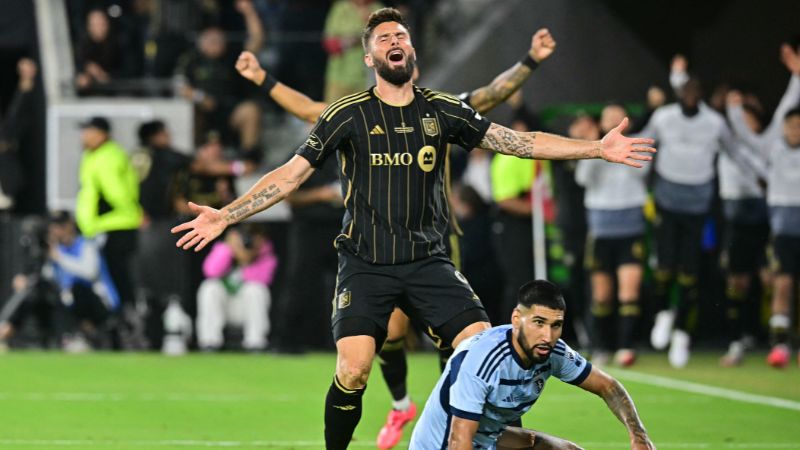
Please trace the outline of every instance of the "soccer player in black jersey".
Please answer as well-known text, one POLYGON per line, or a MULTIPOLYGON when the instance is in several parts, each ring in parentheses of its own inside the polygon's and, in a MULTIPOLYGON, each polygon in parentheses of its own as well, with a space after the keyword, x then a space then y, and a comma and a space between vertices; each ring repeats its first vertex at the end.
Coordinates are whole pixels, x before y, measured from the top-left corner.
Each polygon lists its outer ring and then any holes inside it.
POLYGON ((198 217, 173 228, 173 232, 186 232, 175 244, 184 249, 202 249, 229 226, 279 202, 306 180, 315 168, 335 153, 339 164, 346 211, 341 234, 336 239, 339 256, 339 272, 334 300, 333 330, 337 348, 336 372, 326 398, 325 413, 326 449, 346 449, 361 415, 361 403, 373 358, 386 337, 386 327, 393 308, 398 304, 409 316, 425 324, 428 334, 453 348, 464 339, 490 327, 482 306, 467 282, 444 255, 443 235, 447 232, 449 214, 445 194, 443 154, 450 142, 468 149, 476 147, 524 158, 555 159, 599 158, 636 167, 651 159, 652 139, 623 137, 626 119, 599 141, 574 140, 540 132, 522 133, 491 123, 455 97, 415 86, 410 82, 416 60, 407 25, 398 11, 387 7, 372 14, 364 31, 365 63, 376 71, 376 87, 341 99, 325 109, 311 133, 290 161, 262 177, 247 193, 221 209, 189 204, 198 217))
MULTIPOLYGON (((416 417, 416 406, 408 395, 406 383, 407 373, 407 363, 404 347, 404 340, 409 328, 409 319, 399 308, 395 308, 389 320, 386 339, 378 354, 382 374, 393 399, 392 408, 377 438, 377 448, 388 449, 393 447, 401 440, 403 427, 416 417)), ((556 43, 549 31, 543 28, 537 31, 531 38, 530 48, 520 61, 495 77, 488 85, 461 94, 457 97, 481 114, 485 114, 504 101, 521 87, 539 64, 554 52, 556 43)), ((302 120, 315 123, 329 104, 316 101, 271 77, 260 65, 254 54, 244 51, 238 59, 235 67, 243 77, 262 87, 263 91, 287 111, 302 120)), ((454 217, 451 217, 450 250, 457 246, 459 230, 454 217)), ((450 347, 440 350, 441 363, 445 363, 452 351, 450 347)), ((456 268, 460 269, 458 259, 451 257, 456 268)), ((418 69, 412 77, 412 82, 416 81, 418 69)), ((449 191, 450 181, 445 179, 446 187, 449 191)), ((450 164, 445 155, 445 165, 450 164)), ((336 162, 330 161, 325 164, 331 164, 336 162)))

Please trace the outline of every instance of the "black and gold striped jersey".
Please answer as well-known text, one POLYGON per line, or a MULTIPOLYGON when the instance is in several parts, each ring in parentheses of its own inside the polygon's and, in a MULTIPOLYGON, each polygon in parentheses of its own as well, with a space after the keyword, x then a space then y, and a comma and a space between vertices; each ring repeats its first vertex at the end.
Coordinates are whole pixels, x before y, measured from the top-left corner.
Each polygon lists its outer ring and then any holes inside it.
POLYGON ((450 142, 469 150, 478 145, 491 124, 466 104, 454 96, 414 86, 414 100, 403 106, 394 106, 381 100, 373 88, 341 99, 331 104, 322 114, 306 141, 295 153, 310 161, 312 167, 320 167, 329 156, 336 153, 346 210, 342 233, 336 238, 336 244, 372 263, 397 264, 444 253, 444 236, 448 235, 449 207, 447 200, 446 160, 450 142))

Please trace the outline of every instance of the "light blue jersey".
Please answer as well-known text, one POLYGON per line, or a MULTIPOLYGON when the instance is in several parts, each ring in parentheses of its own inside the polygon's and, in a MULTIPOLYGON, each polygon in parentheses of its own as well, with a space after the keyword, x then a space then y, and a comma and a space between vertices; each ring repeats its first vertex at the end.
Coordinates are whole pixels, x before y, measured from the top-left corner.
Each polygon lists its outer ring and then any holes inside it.
POLYGON ((428 399, 423 412, 413 431, 409 449, 414 450, 447 449, 447 439, 449 435, 452 416, 478 421, 480 425, 473 441, 474 449, 495 449, 496 440, 506 426, 518 424, 522 415, 530 409, 540 396, 546 381, 551 375, 563 381, 577 385, 584 381, 591 371, 591 364, 559 339, 547 361, 527 369, 522 367, 522 361, 512 347, 512 326, 506 325, 492 328, 467 339, 456 348, 436 386, 428 399))

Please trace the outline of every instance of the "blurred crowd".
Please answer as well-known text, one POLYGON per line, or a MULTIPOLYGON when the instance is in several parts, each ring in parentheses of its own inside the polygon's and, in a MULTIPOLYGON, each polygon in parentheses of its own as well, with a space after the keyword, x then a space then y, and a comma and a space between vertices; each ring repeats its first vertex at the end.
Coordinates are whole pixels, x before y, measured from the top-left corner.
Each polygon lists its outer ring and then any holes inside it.
MULTIPOLYGON (((299 1, 132 0, 107 8, 104 3, 69 1, 76 67, 75 87, 79 95, 183 96, 195 105, 194 149, 176 149, 164 120, 140 123, 138 149, 125 149, 114 140, 113 122, 97 115, 81 124, 80 190, 73 213, 58 210, 26 229, 27 261, 13 279, 13 293, 0 310, 0 343, 12 346, 38 345, 78 352, 93 349, 163 349, 168 352, 233 350, 295 352, 332 349, 328 324, 337 261, 332 242, 341 227, 343 208, 336 163, 329 163, 288 199, 292 217, 287 225, 254 221, 235 227, 206 251, 187 253, 176 250, 170 228, 191 214, 189 202, 220 208, 237 197, 236 179, 265 171, 264 111, 280 109, 263 91, 237 74, 234 61, 241 51, 254 52, 273 76, 313 99, 328 102, 370 86, 359 35, 369 13, 387 4, 416 13, 411 22, 422 29, 422 8, 432 8, 436 2, 380 2, 367 0, 299 1)), ((654 162, 639 170, 595 160, 542 163, 473 150, 452 152, 453 256, 485 305, 493 324, 508 323, 518 287, 534 276, 534 246, 543 244, 550 277, 565 288, 571 318, 566 338, 591 351, 595 364, 634 365, 638 348, 667 349, 671 365, 682 368, 689 362, 692 336, 727 345, 721 364, 740 365, 749 347, 768 341, 770 365, 788 365, 796 321, 800 244, 800 47, 793 41, 780 48, 781 59, 791 78, 776 111, 767 111, 751 89, 734 85, 715 85, 708 96, 682 55, 673 60, 667 89, 651 87, 634 115, 626 105, 612 102, 571 115, 567 129, 553 129, 574 138, 598 140, 626 116, 632 118, 628 132, 656 138, 659 151, 654 162), (546 236, 535 244, 533 218, 542 217, 546 236)), ((36 80, 37 63, 25 58, 17 66, 19 85, 0 125, 0 210, 11 215, 24 178, 15 155, 20 133, 25 133, 29 96, 36 80)), ((547 126, 518 93, 508 101, 513 114, 507 126, 522 131, 544 130, 547 126)))

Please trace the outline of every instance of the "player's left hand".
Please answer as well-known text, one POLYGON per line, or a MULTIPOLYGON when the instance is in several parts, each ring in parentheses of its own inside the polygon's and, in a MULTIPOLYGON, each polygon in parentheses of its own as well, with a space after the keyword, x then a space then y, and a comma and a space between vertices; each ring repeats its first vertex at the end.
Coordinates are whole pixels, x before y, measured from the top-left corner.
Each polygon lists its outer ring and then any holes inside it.
POLYGON ((656 153, 656 148, 645 146, 654 144, 655 140, 648 138, 632 138, 623 136, 623 132, 627 127, 629 122, 626 116, 620 123, 620 124, 606 134, 601 141, 602 158, 606 161, 623 164, 638 168, 642 168, 642 164, 635 161, 648 161, 652 160, 652 156, 642 153, 656 153))
POLYGON ((538 63, 539 63, 548 58, 555 50, 556 42, 547 28, 541 28, 532 37, 530 50, 529 51, 529 55, 538 63))

